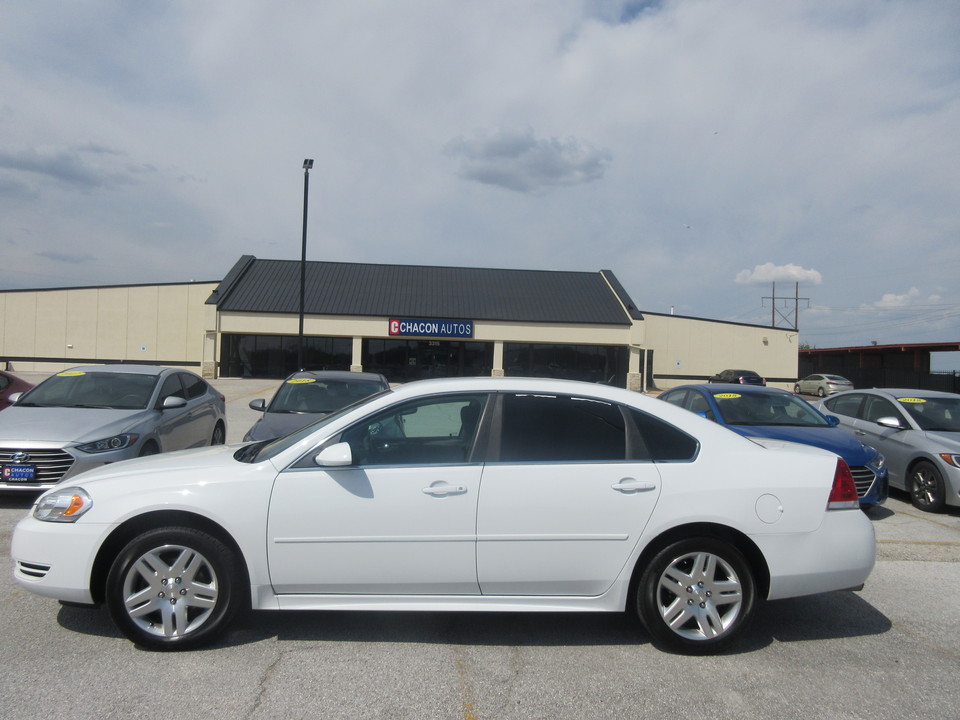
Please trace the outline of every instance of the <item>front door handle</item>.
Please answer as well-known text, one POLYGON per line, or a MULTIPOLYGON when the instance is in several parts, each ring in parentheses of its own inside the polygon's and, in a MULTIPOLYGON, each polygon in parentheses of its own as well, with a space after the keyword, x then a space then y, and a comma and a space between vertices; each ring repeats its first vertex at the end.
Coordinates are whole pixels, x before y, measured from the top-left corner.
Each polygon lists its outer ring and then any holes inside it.
POLYGON ((422 489, 422 492, 426 494, 439 497, 451 495, 462 494, 467 492, 467 488, 463 486, 455 486, 444 483, 438 483, 422 489))
POLYGON ((612 489, 622 492, 639 492, 655 490, 657 486, 656 483, 649 481, 641 481, 631 478, 626 478, 612 485, 612 489))

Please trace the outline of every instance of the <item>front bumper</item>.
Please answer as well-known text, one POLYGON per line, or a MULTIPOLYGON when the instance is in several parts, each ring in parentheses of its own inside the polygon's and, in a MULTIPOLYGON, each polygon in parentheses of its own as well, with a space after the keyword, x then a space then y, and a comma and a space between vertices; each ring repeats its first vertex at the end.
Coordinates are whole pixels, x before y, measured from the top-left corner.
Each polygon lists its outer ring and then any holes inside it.
POLYGON ((14 528, 11 544, 11 556, 14 562, 14 580, 26 589, 36 594, 72 603, 89 604, 93 602, 90 584, 93 565, 98 551, 104 539, 115 526, 111 525, 83 523, 55 523, 36 520, 31 514, 20 521, 14 528))

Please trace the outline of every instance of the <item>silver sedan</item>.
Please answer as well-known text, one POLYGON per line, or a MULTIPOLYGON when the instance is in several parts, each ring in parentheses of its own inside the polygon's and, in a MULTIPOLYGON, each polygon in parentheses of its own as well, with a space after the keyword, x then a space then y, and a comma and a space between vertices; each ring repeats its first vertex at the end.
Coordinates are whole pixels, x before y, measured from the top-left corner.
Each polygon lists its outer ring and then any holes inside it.
POLYGON ((104 365, 78 367, 55 374, 23 394, 14 395, 14 404, 0 415, 0 490, 34 492, 49 488, 62 480, 98 466, 143 455, 223 443, 226 435, 225 398, 200 377, 188 371, 145 365, 104 365))
POLYGON ((941 511, 946 505, 960 506, 960 394, 912 389, 871 389, 839 393, 819 403, 820 409, 839 418, 841 425, 853 431, 863 442, 876 448, 886 457, 890 486, 908 491, 915 508, 932 512, 941 511))
POLYGON ((794 387, 795 394, 815 394, 822 398, 835 393, 854 389, 854 384, 848 379, 838 375, 826 374, 811 374, 804 378, 798 380, 794 387))

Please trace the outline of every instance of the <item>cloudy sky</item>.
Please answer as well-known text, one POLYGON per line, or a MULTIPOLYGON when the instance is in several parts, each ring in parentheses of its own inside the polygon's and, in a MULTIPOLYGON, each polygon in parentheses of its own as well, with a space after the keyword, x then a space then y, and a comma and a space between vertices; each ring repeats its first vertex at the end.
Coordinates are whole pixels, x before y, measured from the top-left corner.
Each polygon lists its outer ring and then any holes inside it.
POLYGON ((0 289, 220 279, 241 255, 298 260, 302 233, 304 158, 315 158, 309 186, 308 258, 312 260, 593 271, 610 268, 643 310, 751 323, 792 322, 798 281, 801 341, 820 347, 870 343, 960 341, 960 3, 950 0, 288 0, 272 3, 249 0, 75 0, 65 3, 7 0, 0 10, 0 289))

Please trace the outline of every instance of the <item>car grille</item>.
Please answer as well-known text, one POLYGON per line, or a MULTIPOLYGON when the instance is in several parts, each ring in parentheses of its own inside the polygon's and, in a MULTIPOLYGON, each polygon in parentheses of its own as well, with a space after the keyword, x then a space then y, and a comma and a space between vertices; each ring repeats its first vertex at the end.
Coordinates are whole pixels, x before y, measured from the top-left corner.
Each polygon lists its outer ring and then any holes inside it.
POLYGON ((869 491, 875 480, 875 473, 866 466, 852 466, 850 468, 856 488, 858 497, 864 497, 869 491))
POLYGON ((24 483, 24 485, 41 484, 56 484, 71 467, 74 462, 73 456, 62 450, 56 449, 0 448, 0 464, 15 462, 13 455, 19 453, 27 453, 30 459, 24 462, 36 466, 36 478, 34 483, 24 483))

